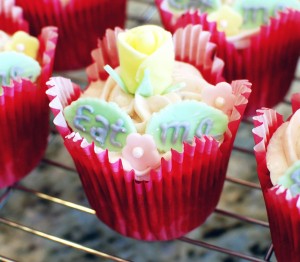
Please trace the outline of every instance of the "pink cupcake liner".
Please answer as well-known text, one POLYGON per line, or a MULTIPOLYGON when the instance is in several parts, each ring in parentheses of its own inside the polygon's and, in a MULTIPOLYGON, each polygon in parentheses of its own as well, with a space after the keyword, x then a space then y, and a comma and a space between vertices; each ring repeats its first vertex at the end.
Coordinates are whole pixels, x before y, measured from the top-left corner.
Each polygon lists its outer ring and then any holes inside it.
POLYGON ((225 61, 224 74, 225 79, 229 82, 235 79, 248 79, 252 84, 252 93, 245 114, 247 116, 254 116, 256 108, 267 107, 271 108, 281 102, 288 91, 294 78, 294 75, 300 53, 300 11, 292 10, 281 12, 277 18, 271 18, 268 26, 261 26, 259 33, 251 37, 249 46, 242 49, 238 49, 230 42, 226 38, 224 33, 216 30, 216 23, 207 21, 207 13, 200 14, 200 11, 188 11, 178 18, 176 22, 172 23, 172 14, 169 12, 160 8, 162 0, 155 0, 160 12, 162 22, 167 29, 172 32, 177 28, 183 27, 189 24, 201 24, 204 30, 210 31, 212 35, 211 40, 218 45, 217 55, 225 61))
MULTIPOLYGON (((137 239, 151 241, 175 239, 189 232, 202 224, 215 208, 218 202, 224 183, 227 167, 235 136, 250 94, 250 82, 243 80, 232 82, 233 91, 236 96, 235 106, 222 144, 219 146, 217 141, 207 137, 197 139, 195 147, 185 143, 183 152, 172 151, 172 158, 168 161, 161 159, 161 167, 157 170, 150 170, 150 182, 136 182, 134 170, 128 171, 124 170, 121 161, 110 163, 107 151, 95 152, 94 144, 89 144, 77 133, 73 133, 67 124, 62 112, 63 108, 79 97, 81 93, 80 88, 72 84, 70 80, 58 77, 49 79, 47 93, 50 101, 50 107, 55 116, 54 122, 64 140, 65 145, 74 161, 87 197, 91 206, 96 212, 98 218, 111 228, 123 235, 137 239)), ((116 32, 109 31, 101 44, 106 48, 94 50, 94 57, 101 58, 87 69, 90 79, 106 78, 101 66, 111 59, 117 57, 117 51, 114 44, 116 32)), ((186 54, 186 50, 196 48, 194 43, 191 43, 189 37, 178 37, 174 37, 176 57, 184 57, 185 61, 203 66, 207 72, 211 72, 210 79, 214 79, 221 74, 215 70, 214 66, 217 58, 213 55, 204 55, 201 63, 196 61, 193 56, 181 55, 186 54), (184 43, 190 43, 189 49, 184 43)), ((189 35, 190 26, 185 32, 178 31, 178 35, 189 35)), ((202 52, 210 52, 211 48, 205 47, 202 52)), ((114 66, 118 65, 118 61, 113 59, 114 66)), ((218 70, 222 71, 222 64, 218 70)), ((205 45, 211 45, 204 41, 205 45)))
POLYGON ((123 27, 125 22, 125 16, 127 0, 117 0, 113 1, 105 0, 71 0, 65 5, 59 0, 47 1, 49 0, 16 0, 16 3, 23 8, 25 18, 29 21, 31 34, 36 35, 39 33, 42 27, 52 25, 59 28, 59 37, 57 47, 54 70, 69 70, 83 68, 91 63, 90 51, 96 47, 98 38, 104 35, 106 28, 113 28, 117 26, 123 27))
MULTIPOLYGON (((38 60, 42 68, 40 77, 33 83, 23 78, 19 82, 15 81, 9 86, 3 86, 3 93, 0 97, 0 136, 2 140, 0 144, 0 179, 0 188, 9 186, 23 178, 26 175, 38 164, 46 148, 49 129, 49 112, 47 96, 45 95, 46 87, 46 82, 52 74, 52 70, 54 58, 55 46, 57 38, 57 30, 53 27, 48 27, 43 29, 39 37, 40 44, 40 48, 38 52, 38 60)), ((1 12, 7 9, 0 9, 0 19, 3 23, 0 24, 0 29, 5 29, 15 21, 12 27, 15 31, 24 29, 20 16, 7 16, 7 11, 1 12), (8 24, 5 23, 5 17, 8 17, 8 24)), ((4 3, 0 1, 0 7, 4 3)), ((9 9, 14 11, 14 8, 9 9)))
MULTIPOLYGON (((254 118, 254 123, 255 127, 253 130, 255 145, 254 149, 257 162, 257 169, 258 175, 261 185, 267 211, 268 218, 270 226, 270 231, 276 257, 279 261, 299 261, 300 257, 300 249, 299 251, 300 239, 299 233, 300 227, 300 201, 299 196, 295 197, 291 197, 290 193, 286 190, 279 186, 273 186, 270 177, 270 173, 266 165, 266 150, 272 136, 279 126, 284 122, 283 117, 274 110, 264 108, 266 109, 257 110, 257 114, 254 118)), ((293 112, 300 108, 300 95, 298 94, 293 96, 292 102, 293 104, 293 112)))

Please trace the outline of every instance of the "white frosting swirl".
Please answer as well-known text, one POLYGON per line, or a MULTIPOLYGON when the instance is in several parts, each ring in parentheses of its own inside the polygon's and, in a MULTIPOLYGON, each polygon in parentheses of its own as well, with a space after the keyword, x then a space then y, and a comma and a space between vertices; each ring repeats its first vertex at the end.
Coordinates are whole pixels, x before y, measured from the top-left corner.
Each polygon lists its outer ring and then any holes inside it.
MULTIPOLYGON (((83 94, 84 97, 97 97, 109 102, 114 102, 131 117, 134 122, 139 133, 143 134, 148 120, 152 115, 168 105, 185 100, 192 100, 190 99, 201 101, 201 92, 204 87, 214 87, 214 86, 205 81, 198 70, 192 65, 182 62, 175 62, 174 70, 172 74, 173 84, 184 83, 184 87, 176 91, 160 95, 155 95, 148 97, 144 97, 138 94, 132 95, 124 92, 110 76, 106 81, 101 81, 93 82, 83 94)), ((116 72, 118 72, 120 68, 116 68, 116 72)))
POLYGON ((300 110, 297 110, 293 115, 290 120, 282 124, 276 131, 271 138, 269 144, 267 148, 267 152, 266 156, 267 166, 270 172, 270 177, 273 184, 274 185, 278 183, 278 179, 284 175, 285 171, 297 161, 300 159, 300 110))

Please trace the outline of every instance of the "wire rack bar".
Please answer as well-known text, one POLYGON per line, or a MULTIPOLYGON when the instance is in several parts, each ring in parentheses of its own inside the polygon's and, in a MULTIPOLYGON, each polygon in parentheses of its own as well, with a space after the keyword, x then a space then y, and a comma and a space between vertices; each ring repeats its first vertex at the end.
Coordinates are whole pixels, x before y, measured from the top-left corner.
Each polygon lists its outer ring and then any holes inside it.
POLYGON ((70 171, 76 173, 77 173, 76 169, 72 167, 66 165, 60 162, 55 161, 45 158, 43 158, 42 161, 43 162, 49 165, 50 165, 60 168, 64 170, 70 171))
POLYGON ((265 260, 257 258, 247 255, 228 249, 214 245, 208 243, 203 241, 195 240, 186 237, 182 237, 178 239, 184 242, 198 246, 199 246, 212 250, 222 253, 226 254, 240 258, 250 261, 254 261, 261 262, 265 261, 265 260))
POLYGON ((6 257, 0 255, 0 261, 3 262, 18 262, 15 260, 13 260, 6 257))
POLYGON ((241 186, 249 187, 255 189, 261 190, 261 189, 260 185, 244 180, 232 177, 231 177, 227 175, 226 177, 226 181, 228 181, 234 183, 238 185, 243 185, 241 186))
POLYGON ((265 257, 266 262, 267 261, 270 261, 271 257, 272 256, 274 251, 273 244, 271 244, 265 257))
POLYGON ((92 254, 96 256, 115 261, 124 262, 128 261, 130 260, 126 260, 98 251, 84 246, 64 239, 39 231, 30 227, 25 226, 17 223, 13 221, 0 217, 0 223, 2 223, 8 226, 10 226, 14 228, 19 229, 24 231, 41 237, 70 247, 86 252, 92 254))
POLYGON ((246 222, 251 223, 265 227, 269 228, 269 223, 256 219, 252 218, 242 215, 238 214, 228 211, 216 208, 215 211, 215 213, 226 216, 240 220, 246 222))
POLYGON ((79 205, 72 202, 66 201, 62 199, 51 196, 38 191, 27 188, 23 186, 17 186, 14 188, 23 191, 27 193, 30 193, 42 199, 54 202, 55 203, 71 208, 78 210, 82 212, 88 213, 94 215, 95 215, 95 211, 93 209, 85 207, 86 206, 79 205))
POLYGON ((8 187, 0 197, 0 210, 2 209, 8 199, 9 194, 10 196, 11 190, 13 188, 9 187, 8 187))

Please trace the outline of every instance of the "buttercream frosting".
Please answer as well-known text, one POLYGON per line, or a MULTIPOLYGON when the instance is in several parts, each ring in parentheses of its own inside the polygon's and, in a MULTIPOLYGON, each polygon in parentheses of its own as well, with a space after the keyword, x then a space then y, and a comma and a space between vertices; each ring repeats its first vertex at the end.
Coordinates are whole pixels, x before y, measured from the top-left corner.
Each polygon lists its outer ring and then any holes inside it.
MULTIPOLYGON (((291 186, 293 183, 291 183, 292 179, 292 174, 296 172, 297 173, 299 169, 300 151, 300 137, 299 133, 300 121, 300 110, 297 110, 290 119, 290 120, 282 124, 275 132, 271 138, 269 144, 267 148, 267 152, 266 157, 267 166, 270 172, 270 178, 273 185, 279 184, 283 185, 287 185, 291 186)), ((295 178, 295 181, 299 178, 295 178)))

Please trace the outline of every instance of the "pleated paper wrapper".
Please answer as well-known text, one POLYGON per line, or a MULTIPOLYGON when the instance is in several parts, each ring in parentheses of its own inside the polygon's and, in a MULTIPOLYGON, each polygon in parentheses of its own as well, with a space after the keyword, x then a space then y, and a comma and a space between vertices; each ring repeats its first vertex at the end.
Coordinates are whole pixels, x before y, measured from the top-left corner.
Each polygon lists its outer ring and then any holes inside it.
POLYGON ((29 21, 30 31, 33 35, 38 35, 42 27, 52 25, 59 28, 59 35, 54 70, 71 70, 83 68, 91 63, 90 51, 97 47, 97 39, 103 36, 107 28, 113 28, 117 26, 124 27, 126 15, 126 6, 127 0, 116 0, 112 1, 108 0, 71 0, 67 1, 53 0, 16 0, 16 3, 23 8, 25 18, 29 21))
MULTIPOLYGON (((54 123, 64 139, 65 145, 74 161, 90 204, 101 221, 122 235, 141 240, 154 241, 175 239, 189 232, 203 223, 216 207, 223 187, 228 163, 235 135, 247 103, 251 84, 245 80, 232 82, 233 91, 236 97, 235 105, 222 145, 212 138, 206 137, 196 140, 195 147, 185 143, 183 153, 173 150, 171 160, 162 159, 160 168, 150 171, 150 181, 136 182, 134 170, 128 171, 123 169, 122 161, 110 162, 107 151, 96 153, 93 143, 89 144, 76 133, 72 133, 64 118, 62 109, 81 96, 81 90, 68 79, 58 77, 52 78, 48 83, 49 88, 47 93, 51 101, 50 106, 55 116, 54 123)), ((174 40, 177 60, 188 62, 199 68, 204 68, 203 74, 217 82, 221 75, 223 65, 219 59, 215 57, 214 52, 208 53, 214 45, 208 42, 207 32, 203 32, 200 27, 188 27, 175 32, 174 40), (199 61, 192 55, 196 49, 200 50, 199 61), (207 40, 202 41, 202 35, 207 40), (190 37, 194 37, 192 43, 190 37)), ((90 79, 106 78, 100 63, 108 63, 113 67, 118 66, 117 51, 115 45, 115 38, 117 31, 108 31, 102 43, 102 49, 94 50, 93 56, 96 61, 87 71, 90 79)))
MULTIPOLYGON (((35 84, 25 79, 20 79, 20 81, 13 81, 10 86, 3 86, 3 93, 0 97, 0 135, 1 139, 0 148, 0 189, 9 186, 20 180, 30 172, 39 162, 43 155, 46 148, 49 129, 49 109, 47 96, 45 95, 46 87, 46 82, 52 74, 55 48, 57 37, 57 29, 53 27, 45 27, 39 36, 40 48, 38 55, 38 60, 42 68, 41 73, 35 84)), ((0 30, 1 28, 3 24, 0 24, 0 30)))
POLYGON ((270 18, 268 25, 261 26, 259 32, 249 38, 246 45, 242 47, 237 47, 230 41, 225 36, 224 32, 219 32, 216 28, 216 22, 207 22, 207 14, 203 13, 199 10, 189 10, 175 20, 171 12, 161 9, 162 0, 156 0, 156 4, 159 10, 162 22, 166 29, 172 32, 178 28, 186 26, 188 24, 198 24, 202 25, 203 29, 212 32, 211 41, 218 45, 217 54, 225 62, 224 73, 225 80, 229 82, 236 79, 248 79, 252 84, 252 91, 246 111, 244 116, 253 116, 257 108, 266 107, 271 108, 283 101, 284 98, 291 86, 300 54, 300 11, 290 9, 280 13, 276 18, 270 18))
MULTIPOLYGON (((290 261, 295 262, 300 260, 300 252, 299 248, 300 244, 300 202, 299 195, 295 197, 292 197, 289 191, 278 185, 273 185, 270 179, 270 173, 266 165, 266 155, 267 147, 272 136, 278 128, 284 121, 283 116, 277 113, 275 110, 266 108, 257 110, 257 114, 254 118, 254 123, 255 127, 253 130, 255 145, 254 149, 257 163, 257 170, 265 202, 269 222, 272 241, 274 246, 274 250, 277 260, 281 262, 290 261)), ((293 96, 292 102, 293 106, 293 112, 300 108, 300 94, 298 94, 293 96)))
POLYGON ((0 0, 0 30, 4 31, 9 34, 12 34, 17 31, 20 30, 28 32, 29 26, 28 27, 28 22, 24 19, 23 15, 23 11, 22 8, 15 6, 15 1, 13 0, 0 0))

